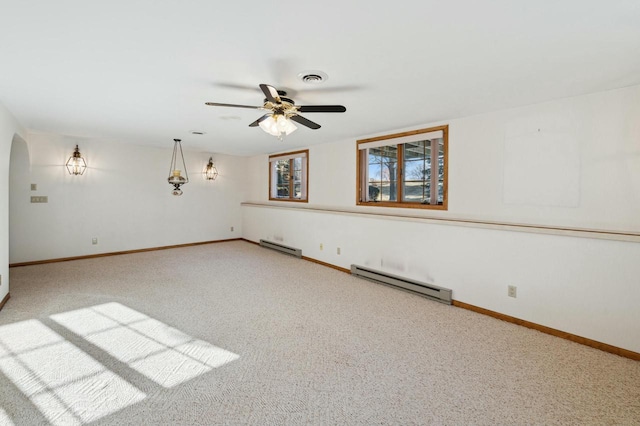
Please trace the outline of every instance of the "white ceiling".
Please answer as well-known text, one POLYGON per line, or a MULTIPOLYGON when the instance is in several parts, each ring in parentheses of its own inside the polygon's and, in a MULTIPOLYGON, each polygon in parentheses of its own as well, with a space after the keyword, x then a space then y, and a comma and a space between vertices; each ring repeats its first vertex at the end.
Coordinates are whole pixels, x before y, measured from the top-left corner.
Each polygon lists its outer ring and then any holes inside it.
POLYGON ((640 84, 640 0, 509 0, 335 1, 309 2, 305 1, 121 0, 97 1, 77 0, 0 0, 0 100, 24 126, 33 130, 137 144, 171 147, 173 138, 183 138, 184 149, 241 155, 273 152, 378 133, 500 109, 615 88, 640 84), (259 83, 266 83, 288 91, 298 105, 341 104, 348 108, 345 114, 302 114, 323 126, 313 131, 303 127, 282 141, 248 125, 264 113, 256 110, 204 106, 205 101, 259 106, 264 98, 259 83), (303 70, 323 70, 330 78, 320 85, 309 85, 296 77, 303 70), (207 132, 204 136, 190 135, 191 129, 207 132))

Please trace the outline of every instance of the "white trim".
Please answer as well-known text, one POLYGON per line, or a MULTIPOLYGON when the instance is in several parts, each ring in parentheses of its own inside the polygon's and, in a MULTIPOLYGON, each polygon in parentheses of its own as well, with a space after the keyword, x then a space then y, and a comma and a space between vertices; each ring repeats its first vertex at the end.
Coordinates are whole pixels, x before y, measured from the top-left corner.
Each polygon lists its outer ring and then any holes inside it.
POLYGON ((282 208, 331 214, 348 215, 378 219, 418 222, 452 226, 492 229, 539 234, 544 234, 564 236, 640 243, 640 232, 599 229, 576 228, 530 224, 523 224, 491 221, 471 218, 436 217, 432 216, 388 213, 389 208, 383 207, 358 208, 332 207, 285 206, 259 202, 242 202, 241 207, 270 208, 282 208), (384 212, 375 211, 383 208, 384 212))
POLYGON ((444 139, 444 133, 441 129, 437 131, 434 131, 425 133, 421 133, 407 136, 376 141, 359 144, 358 147, 359 150, 378 147, 389 146, 407 143, 427 140, 440 139, 444 139))
POLYGON ((307 156, 306 152, 298 152, 300 153, 287 154, 279 156, 268 157, 270 162, 282 160, 289 160, 295 158, 303 158, 307 157, 307 156))

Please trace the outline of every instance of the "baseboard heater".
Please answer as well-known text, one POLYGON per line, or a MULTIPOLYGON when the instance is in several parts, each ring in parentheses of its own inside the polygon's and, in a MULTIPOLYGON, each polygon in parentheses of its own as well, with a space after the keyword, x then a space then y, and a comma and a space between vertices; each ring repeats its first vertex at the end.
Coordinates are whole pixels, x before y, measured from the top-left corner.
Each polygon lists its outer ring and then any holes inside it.
POLYGON ((302 258, 302 253, 301 249, 299 249, 280 244, 274 243, 266 240, 260 239, 260 246, 264 247, 279 251, 286 254, 294 256, 298 258, 302 258))
POLYGON ((402 288, 419 294, 436 301, 446 304, 452 305, 452 290, 395 275, 356 265, 351 265, 351 271, 352 275, 367 279, 376 282, 402 288))

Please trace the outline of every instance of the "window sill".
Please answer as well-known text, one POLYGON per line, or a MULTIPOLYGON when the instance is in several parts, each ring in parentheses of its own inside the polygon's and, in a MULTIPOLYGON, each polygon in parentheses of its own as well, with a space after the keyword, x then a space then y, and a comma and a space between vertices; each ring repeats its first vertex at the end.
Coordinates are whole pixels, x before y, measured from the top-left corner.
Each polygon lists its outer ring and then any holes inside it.
POLYGON ((429 204, 400 202, 383 202, 385 201, 377 202, 374 201, 370 202, 358 202, 355 204, 359 206, 376 207, 406 208, 415 209, 436 210, 440 210, 444 211, 448 210, 446 203, 433 205, 429 204))
POLYGON ((285 202, 304 203, 308 203, 308 200, 304 199, 295 199, 275 198, 269 198, 269 201, 281 202, 285 202))

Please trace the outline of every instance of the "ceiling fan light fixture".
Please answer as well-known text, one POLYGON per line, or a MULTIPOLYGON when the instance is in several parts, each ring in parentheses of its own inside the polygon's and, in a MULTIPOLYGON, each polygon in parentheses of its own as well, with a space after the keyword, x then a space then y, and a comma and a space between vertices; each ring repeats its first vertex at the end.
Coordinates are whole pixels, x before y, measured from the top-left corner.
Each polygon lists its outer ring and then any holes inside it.
POLYGON ((277 137, 282 140, 286 134, 288 135, 297 130, 297 126, 289 119, 285 116, 281 114, 274 114, 263 120, 258 124, 265 132, 269 134, 277 137))
POLYGON ((287 135, 288 135, 296 130, 297 130, 297 126, 289 119, 284 116, 278 116, 276 119, 276 123, 278 128, 281 133, 283 132, 287 135))
POLYGON ((269 117, 259 122, 259 127, 265 132, 275 136, 275 134, 274 134, 276 130, 275 125, 275 121, 273 117, 274 116, 269 116, 269 117))

